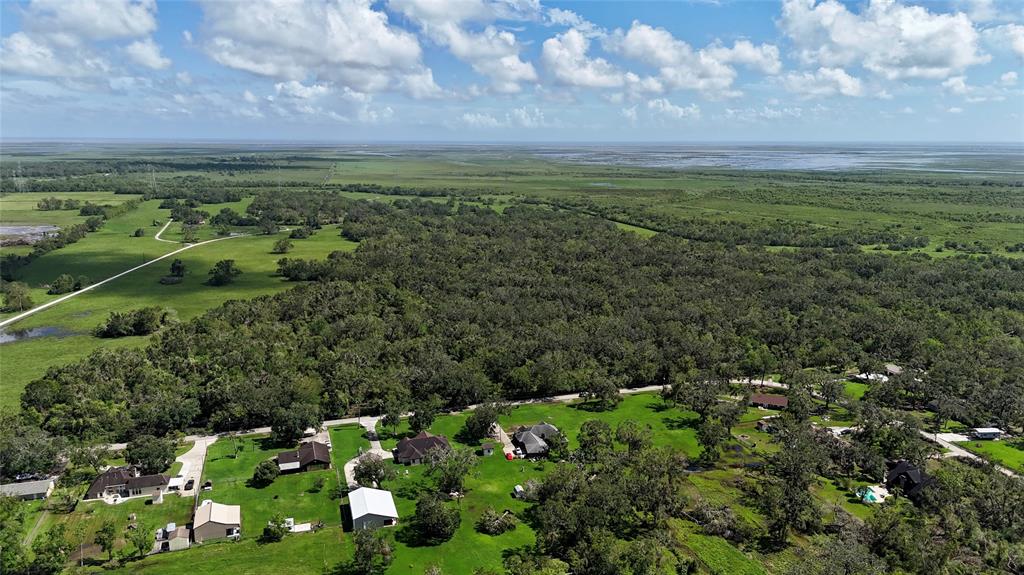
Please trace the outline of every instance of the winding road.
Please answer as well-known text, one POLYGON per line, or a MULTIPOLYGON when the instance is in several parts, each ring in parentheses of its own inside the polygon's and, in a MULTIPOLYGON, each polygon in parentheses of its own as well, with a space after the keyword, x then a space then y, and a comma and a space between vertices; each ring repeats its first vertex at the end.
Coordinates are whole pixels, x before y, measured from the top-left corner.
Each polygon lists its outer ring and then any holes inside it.
MULTIPOLYGON (((0 322, 0 329, 32 315, 55 306, 74 297, 76 297, 126 275, 160 261, 196 247, 227 240, 250 236, 252 234, 239 234, 230 236, 212 239, 192 244, 187 244, 181 248, 150 260, 144 263, 92 284, 77 291, 62 296, 21 313, 0 322)), ((158 238, 172 222, 168 221, 160 231, 153 237, 158 241, 170 243, 178 243, 172 241, 158 238)))

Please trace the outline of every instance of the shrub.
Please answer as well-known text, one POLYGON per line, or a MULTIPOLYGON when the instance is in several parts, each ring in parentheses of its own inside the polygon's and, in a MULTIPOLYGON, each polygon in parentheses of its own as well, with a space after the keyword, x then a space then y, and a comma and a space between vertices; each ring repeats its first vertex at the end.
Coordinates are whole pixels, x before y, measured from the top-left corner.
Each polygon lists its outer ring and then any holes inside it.
POLYGON ((168 316, 167 312, 159 307, 152 306, 126 312, 112 312, 105 323, 96 328, 95 335, 104 338, 114 338, 147 335, 156 331, 167 322, 168 316))
POLYGON ((288 531, 283 517, 279 514, 275 514, 264 528, 260 541, 262 543, 280 542, 288 531))
POLYGON ((286 253, 291 250, 293 246, 292 242, 287 238, 283 238, 276 241, 271 252, 277 254, 282 254, 286 253))
POLYGON ((252 485, 256 487, 265 487, 271 484, 276 479, 279 474, 279 469, 277 464, 271 460, 264 460, 255 468, 252 480, 252 485))
POLYGON ((68 274, 61 274, 51 283, 47 293, 53 295, 68 293, 74 291, 75 282, 74 278, 68 274))
POLYGON ((215 265, 208 273, 210 275, 209 284, 215 286, 220 286, 232 283, 236 277, 242 273, 236 266, 234 259, 228 259, 217 262, 215 265))

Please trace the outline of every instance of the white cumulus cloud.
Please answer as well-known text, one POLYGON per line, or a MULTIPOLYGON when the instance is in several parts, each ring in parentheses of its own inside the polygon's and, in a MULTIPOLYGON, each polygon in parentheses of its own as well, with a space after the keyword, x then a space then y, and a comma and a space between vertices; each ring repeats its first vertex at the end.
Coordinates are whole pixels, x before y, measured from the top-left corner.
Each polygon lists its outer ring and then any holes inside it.
POLYGON ((149 68, 158 70, 168 68, 171 64, 171 60, 162 56, 160 46, 154 42, 150 37, 146 39, 134 42, 125 47, 125 51, 129 58, 136 63, 149 68))
POLYGON ((989 57, 980 52, 978 31, 965 13, 933 13, 925 7, 905 5, 897 0, 871 0, 865 9, 859 13, 852 12, 838 0, 784 0, 780 27, 797 47, 800 59, 807 64, 831 68, 858 65, 881 77, 891 80, 911 78, 944 79, 974 65, 987 62, 989 57))
POLYGON ((667 30, 634 21, 628 30, 617 30, 606 38, 604 45, 606 49, 627 58, 657 69, 657 81, 663 90, 696 90, 711 98, 738 96, 738 92, 732 87, 738 73, 733 65, 738 64, 767 73, 777 73, 781 68, 778 50, 775 46, 769 45, 756 46, 745 40, 737 42, 730 48, 716 43, 696 51, 686 42, 676 38, 667 30))
POLYGON ((791 92, 795 93, 807 98, 822 97, 841 95, 855 97, 862 96, 864 92, 861 80, 849 74, 841 68, 820 67, 815 72, 792 72, 785 75, 782 80, 784 87, 791 92))
POLYGON ((622 86, 625 80, 624 74, 603 58, 589 58, 587 54, 591 41, 579 30, 572 28, 567 31, 544 41, 542 49, 542 62, 558 83, 570 86, 593 88, 608 88, 622 86))
POLYGON ((213 0, 203 3, 205 35, 200 43, 210 57, 225 66, 285 81, 304 81, 311 77, 336 82, 362 92, 380 91, 402 86, 405 75, 423 76, 422 50, 415 35, 392 25, 383 11, 375 10, 370 0, 316 0, 301 3, 287 0, 270 0, 263 2, 225 2, 213 0))
POLYGON ((492 90, 501 93, 518 93, 522 83, 537 81, 537 75, 532 63, 523 60, 520 56, 521 45, 513 32, 493 25, 496 20, 527 20, 540 18, 540 7, 538 2, 487 2, 483 0, 389 0, 388 7, 404 15, 417 23, 425 36, 437 44, 445 47, 458 59, 469 64, 476 72, 490 79, 492 90))
POLYGON ((647 101, 647 109, 659 115, 676 120, 689 119, 696 119, 700 117, 700 109, 698 105, 692 103, 688 106, 683 107, 673 104, 668 100, 664 98, 660 98, 647 101))

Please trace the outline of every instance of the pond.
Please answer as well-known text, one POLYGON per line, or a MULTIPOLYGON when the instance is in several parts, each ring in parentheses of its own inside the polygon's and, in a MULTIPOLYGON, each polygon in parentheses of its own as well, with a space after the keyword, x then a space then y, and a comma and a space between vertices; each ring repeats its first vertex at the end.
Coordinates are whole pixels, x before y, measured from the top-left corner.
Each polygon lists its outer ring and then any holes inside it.
POLYGON ((57 326, 45 326, 41 327, 9 331, 5 329, 0 329, 0 344, 4 344, 19 341, 43 337, 55 337, 59 338, 77 335, 77 333, 57 326))
POLYGON ((6 244, 31 244, 43 238, 60 230, 59 227, 51 225, 14 225, 6 224, 0 226, 0 239, 6 244))

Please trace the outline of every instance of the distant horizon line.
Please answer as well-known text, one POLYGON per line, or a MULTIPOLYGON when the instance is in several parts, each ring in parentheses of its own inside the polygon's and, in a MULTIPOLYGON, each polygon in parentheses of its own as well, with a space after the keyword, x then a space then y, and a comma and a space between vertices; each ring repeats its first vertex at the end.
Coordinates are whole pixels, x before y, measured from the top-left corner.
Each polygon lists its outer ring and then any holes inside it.
POLYGON ((451 145, 458 146, 481 145, 493 146, 568 145, 588 146, 611 145, 682 145, 905 145, 931 145, 935 146, 972 145, 991 145, 1024 147, 1024 141, 1020 140, 725 140, 400 140, 269 139, 249 138, 244 139, 226 138, 168 138, 76 137, 17 137, 7 138, 0 136, 0 145, 26 143, 38 144, 53 143, 69 144, 82 143, 143 144, 194 143, 217 144, 338 145, 370 146, 381 145, 451 145))

